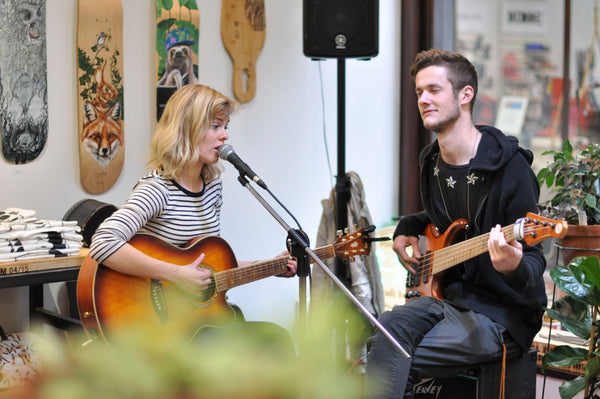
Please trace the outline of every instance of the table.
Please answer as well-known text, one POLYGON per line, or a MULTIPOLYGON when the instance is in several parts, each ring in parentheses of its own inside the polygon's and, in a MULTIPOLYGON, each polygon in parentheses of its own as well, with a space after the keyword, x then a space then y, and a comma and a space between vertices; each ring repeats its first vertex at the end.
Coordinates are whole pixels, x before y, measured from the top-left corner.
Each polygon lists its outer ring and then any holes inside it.
POLYGON ((73 295, 69 302, 71 316, 65 316, 48 310, 44 308, 44 301, 43 288, 45 284, 57 282, 66 282, 74 289, 80 267, 88 253, 90 249, 82 248, 77 256, 47 258, 0 263, 0 289, 25 286, 29 287, 29 316, 30 320, 34 319, 49 323, 55 327, 68 330, 81 327, 81 322, 78 317, 73 317, 72 315, 78 315, 76 300, 73 295))

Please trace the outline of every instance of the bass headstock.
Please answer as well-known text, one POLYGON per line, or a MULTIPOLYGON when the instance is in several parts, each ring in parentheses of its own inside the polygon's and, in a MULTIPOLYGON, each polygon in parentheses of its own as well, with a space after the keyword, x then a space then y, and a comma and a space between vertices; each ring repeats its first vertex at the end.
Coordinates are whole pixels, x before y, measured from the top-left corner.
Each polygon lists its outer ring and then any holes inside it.
POLYGON ((548 238, 562 238, 567 234, 568 228, 567 222, 563 220, 552 219, 529 212, 525 217, 518 220, 515 224, 515 238, 525 241, 528 245, 534 245, 548 238))

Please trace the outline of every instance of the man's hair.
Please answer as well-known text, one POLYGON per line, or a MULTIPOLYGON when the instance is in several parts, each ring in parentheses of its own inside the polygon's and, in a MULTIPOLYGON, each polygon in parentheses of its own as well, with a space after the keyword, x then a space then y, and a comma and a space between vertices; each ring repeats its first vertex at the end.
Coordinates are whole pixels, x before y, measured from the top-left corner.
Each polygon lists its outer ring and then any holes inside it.
POLYGON ((440 66, 446 68, 449 81, 452 85, 453 91, 456 95, 464 86, 472 86, 474 93, 471 103, 471 113, 473 112, 473 108, 476 100, 478 88, 478 79, 476 70, 471 62, 459 53, 440 49, 430 49, 417 54, 415 60, 410 69, 410 77, 414 80, 418 72, 423 69, 430 66, 440 66))

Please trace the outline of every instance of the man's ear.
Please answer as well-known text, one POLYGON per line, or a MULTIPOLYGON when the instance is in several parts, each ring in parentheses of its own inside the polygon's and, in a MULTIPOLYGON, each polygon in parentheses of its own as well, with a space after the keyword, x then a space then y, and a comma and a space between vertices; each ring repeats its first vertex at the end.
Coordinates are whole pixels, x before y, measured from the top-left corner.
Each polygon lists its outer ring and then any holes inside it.
POLYGON ((472 86, 468 85, 464 87, 460 90, 459 96, 459 100, 462 106, 463 105, 470 103, 473 99, 474 95, 474 90, 472 86))

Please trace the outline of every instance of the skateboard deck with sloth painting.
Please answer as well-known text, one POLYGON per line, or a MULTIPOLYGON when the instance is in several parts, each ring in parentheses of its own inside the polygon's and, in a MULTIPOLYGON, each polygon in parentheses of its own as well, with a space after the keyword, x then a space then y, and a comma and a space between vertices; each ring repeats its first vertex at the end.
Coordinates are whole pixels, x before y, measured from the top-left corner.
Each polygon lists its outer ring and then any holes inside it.
POLYGON ((125 146, 123 124, 124 119, 123 96, 122 25, 122 9, 121 0, 78 0, 77 46, 78 76, 78 113, 79 151, 81 183, 85 190, 93 194, 100 194, 110 189, 120 176, 124 160, 125 146))
POLYGON ((2 144, 2 155, 6 161, 16 164, 24 164, 37 158, 44 148, 47 140, 48 128, 46 32, 46 9, 45 0, 39 0, 26 2, 19 0, 0 0, 0 140, 2 144))
POLYGON ((198 83, 198 52, 199 30, 199 13, 195 0, 156 0, 157 18, 156 57, 157 101, 157 119, 159 119, 170 96, 178 89, 184 85, 191 83, 198 83))

